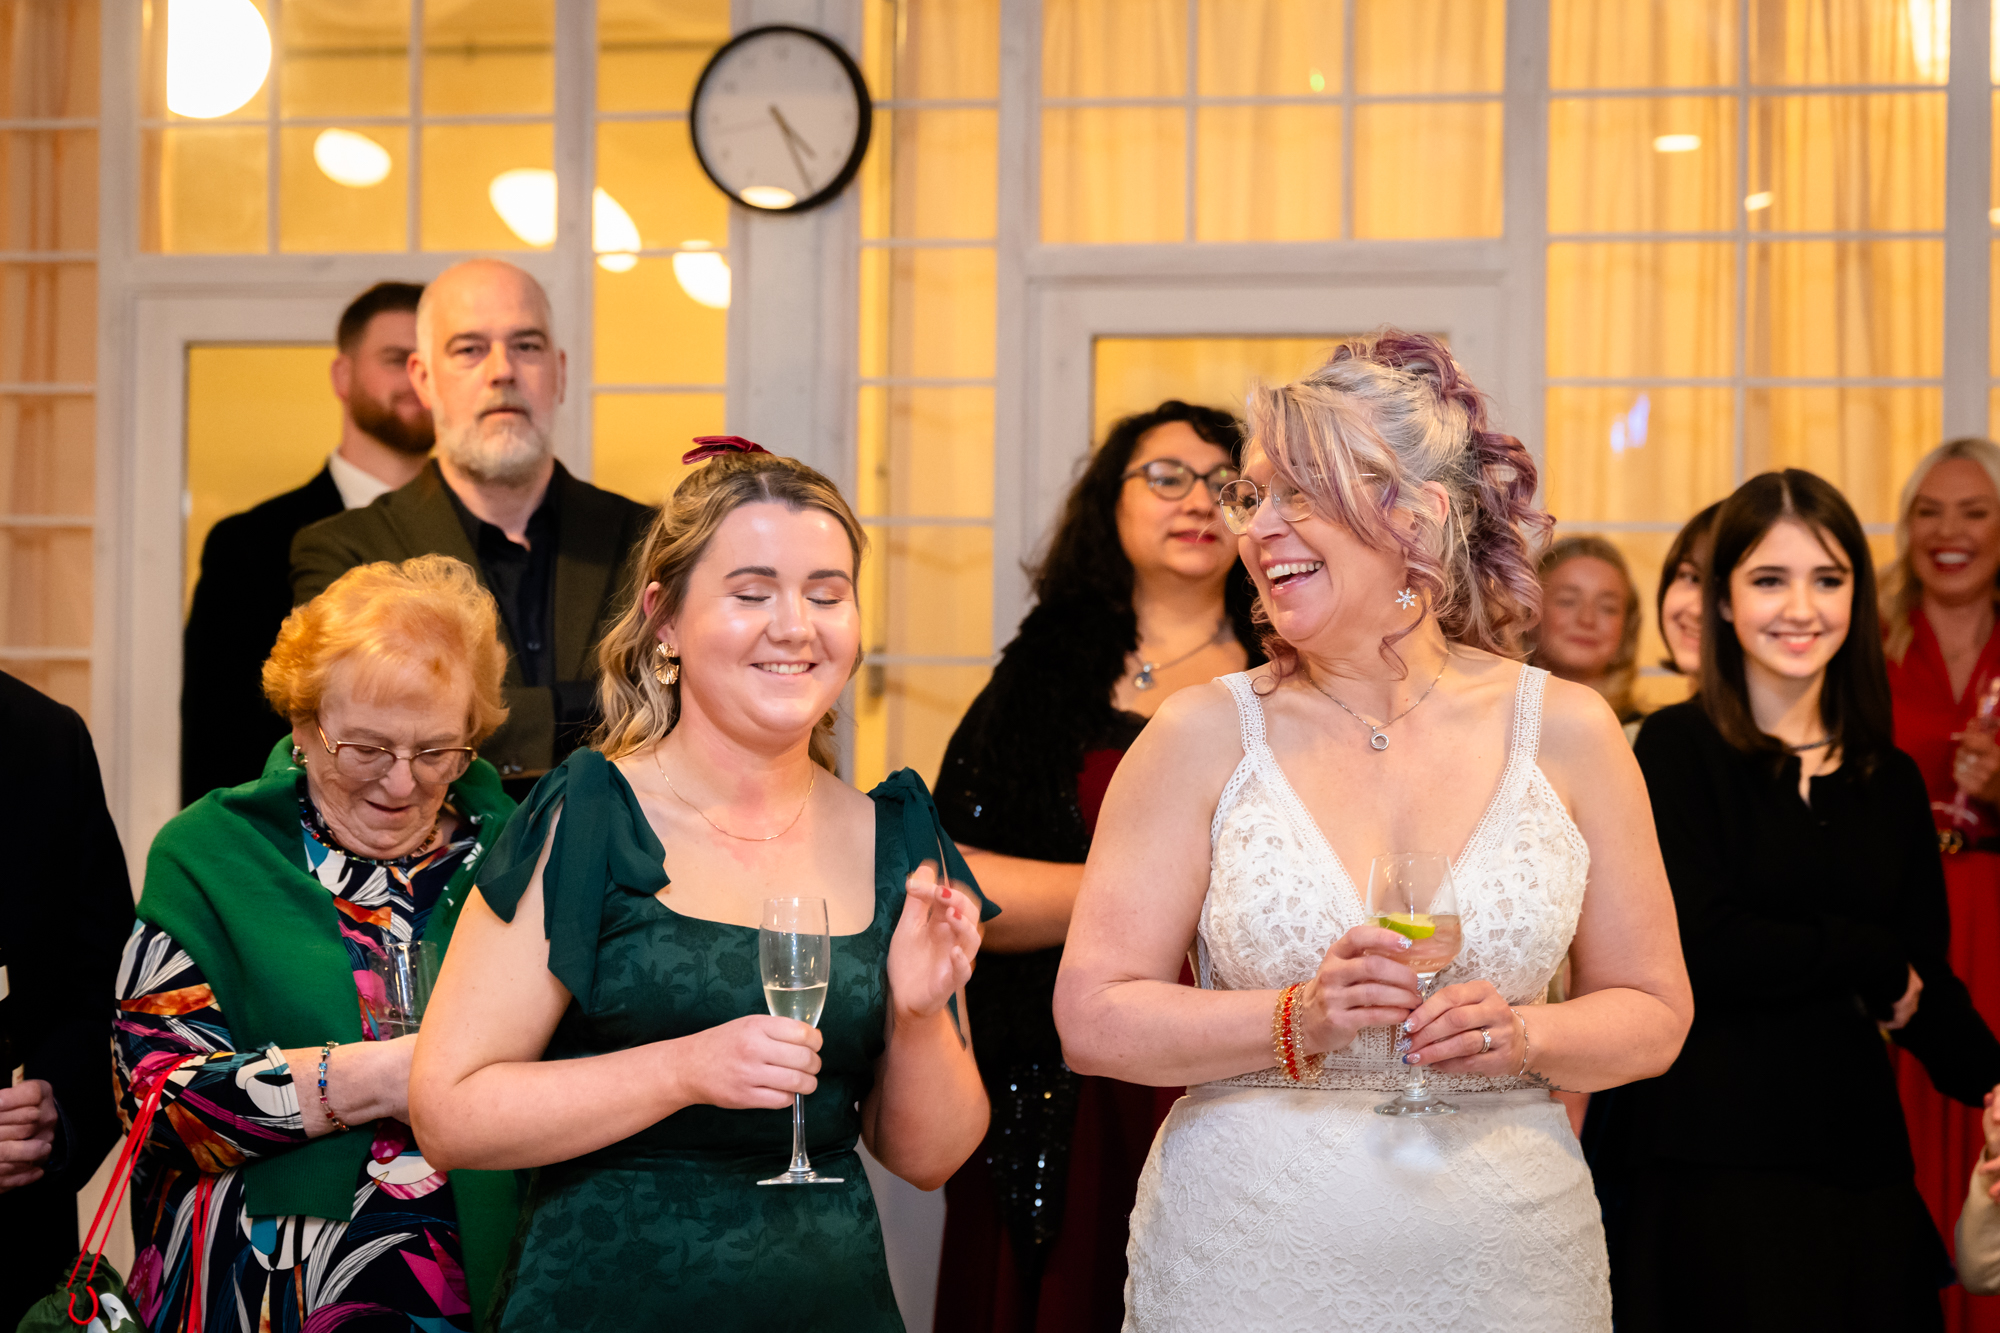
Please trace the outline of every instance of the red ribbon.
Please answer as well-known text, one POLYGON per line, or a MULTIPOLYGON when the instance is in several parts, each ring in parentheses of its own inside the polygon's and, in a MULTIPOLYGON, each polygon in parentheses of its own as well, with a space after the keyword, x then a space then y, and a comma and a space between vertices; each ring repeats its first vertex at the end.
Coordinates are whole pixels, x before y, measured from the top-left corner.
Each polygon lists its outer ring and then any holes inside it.
POLYGON ((695 436, 692 442, 698 446, 682 455, 682 463, 686 465, 728 453, 769 453, 761 445, 738 436, 695 436))

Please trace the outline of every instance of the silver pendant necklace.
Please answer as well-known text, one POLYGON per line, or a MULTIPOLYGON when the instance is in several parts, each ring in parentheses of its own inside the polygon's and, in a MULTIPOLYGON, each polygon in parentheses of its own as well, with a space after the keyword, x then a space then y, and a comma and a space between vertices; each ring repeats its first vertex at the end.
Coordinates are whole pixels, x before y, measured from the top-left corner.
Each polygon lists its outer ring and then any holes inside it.
POLYGON ((1140 653, 1140 668, 1133 681, 1134 688, 1141 691, 1151 690, 1157 684, 1155 673, 1173 668, 1190 659, 1222 639, 1230 623, 1226 615, 1218 624, 1215 634, 1185 654, 1162 665, 1146 659, 1140 653))
POLYGON ((1399 714, 1378 725, 1356 712, 1326 690, 1308 672, 1307 681, 1321 694, 1371 730, 1368 745, 1377 752, 1387 750, 1390 740, 1384 733, 1387 727, 1407 716, 1425 701, 1436 687, 1449 664, 1448 652, 1437 674, 1420 697, 1399 714))

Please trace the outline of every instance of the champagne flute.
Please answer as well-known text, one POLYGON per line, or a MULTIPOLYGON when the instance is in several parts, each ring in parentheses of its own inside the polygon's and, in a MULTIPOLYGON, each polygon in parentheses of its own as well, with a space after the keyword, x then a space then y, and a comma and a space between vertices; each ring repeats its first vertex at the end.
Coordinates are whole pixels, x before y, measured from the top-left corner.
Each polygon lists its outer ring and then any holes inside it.
MULTIPOLYGON (((1376 856, 1371 864, 1369 878, 1369 923, 1394 931, 1411 941, 1409 948, 1378 952, 1410 966, 1418 975, 1420 997, 1430 997, 1438 975, 1454 961, 1462 945, 1462 930, 1448 856, 1429 853, 1399 853, 1376 856)), ((1456 1114, 1459 1108, 1434 1096, 1427 1086, 1427 1066, 1405 1066, 1405 1087, 1398 1099, 1374 1107, 1378 1114, 1398 1116, 1428 1116, 1456 1114)), ((1400 1032, 1390 1029, 1391 1051, 1400 1032)))
MULTIPOLYGON (((796 1019, 816 1028, 826 999, 831 965, 831 942, 824 898, 767 898, 759 938, 760 969, 767 1004, 772 1015, 796 1019)), ((813 1170, 807 1155, 803 1125, 803 1096, 795 1093, 793 1109, 793 1147, 790 1165, 784 1173, 756 1182, 760 1185, 844 1184, 844 1178, 826 1176, 813 1170)))

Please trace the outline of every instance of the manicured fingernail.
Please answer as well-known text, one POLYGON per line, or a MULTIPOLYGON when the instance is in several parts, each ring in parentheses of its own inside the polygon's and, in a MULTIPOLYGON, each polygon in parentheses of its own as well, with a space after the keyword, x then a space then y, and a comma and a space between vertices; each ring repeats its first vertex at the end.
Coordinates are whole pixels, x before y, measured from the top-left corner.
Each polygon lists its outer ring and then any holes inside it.
POLYGON ((1399 947, 1405 950, 1411 948, 1414 942, 1411 939, 1405 938, 1399 942, 1399 947))
POLYGON ((1405 1035, 1413 1031, 1410 1020, 1405 1019, 1400 1026, 1400 1029, 1405 1035))
POLYGON ((1407 1055, 1403 1056, 1403 1063, 1413 1065, 1421 1062, 1421 1055, 1416 1053, 1412 1053, 1407 1055))
POLYGON ((948 884, 940 887, 940 898, 951 898, 951 891, 948 884))
POLYGON ((1411 1042, 1409 1038, 1405 1037, 1399 1037, 1395 1043, 1395 1049, 1400 1052, 1405 1052, 1409 1050, 1411 1046, 1411 1042))

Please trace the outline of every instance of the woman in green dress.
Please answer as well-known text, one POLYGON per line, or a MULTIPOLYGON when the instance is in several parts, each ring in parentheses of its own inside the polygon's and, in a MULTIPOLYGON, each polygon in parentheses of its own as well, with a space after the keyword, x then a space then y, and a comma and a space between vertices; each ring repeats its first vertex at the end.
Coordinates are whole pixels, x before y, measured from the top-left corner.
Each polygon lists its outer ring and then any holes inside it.
POLYGON ((873 1199, 855 1147, 857 1136, 886 1168, 924 1189, 938 1188, 979 1144, 989 1118, 963 999, 985 907, 915 774, 905 769, 864 797, 832 775, 832 706, 860 660, 861 624, 855 585, 863 533, 835 487, 811 468, 732 439, 689 454, 711 460, 681 483, 641 549, 629 608, 601 646, 603 724, 593 741, 544 778, 483 869, 426 1018, 411 1080, 412 1118, 431 1161, 450 1167, 535 1168, 497 1323, 502 1330, 789 1326, 900 1330, 873 1199), (756 943, 765 898, 825 898, 833 937, 831 986, 819 1029, 766 1013, 756 943), (793 1094, 801 1092, 813 1166, 844 1184, 759 1189, 789 1159, 793 1094))

